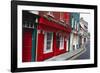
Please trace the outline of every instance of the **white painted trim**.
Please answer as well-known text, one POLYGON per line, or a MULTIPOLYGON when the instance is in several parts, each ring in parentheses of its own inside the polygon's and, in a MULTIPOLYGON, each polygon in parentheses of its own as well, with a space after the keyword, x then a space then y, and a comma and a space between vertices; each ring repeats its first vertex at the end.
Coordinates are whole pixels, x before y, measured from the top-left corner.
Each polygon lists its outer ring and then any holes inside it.
POLYGON ((68 40, 66 40, 66 51, 68 51, 68 45, 69 47, 68 43, 68 40))
POLYGON ((45 32, 44 35, 44 51, 42 52, 46 53, 53 52, 53 32, 49 32, 51 33, 52 33, 51 46, 50 50, 45 49, 47 48, 46 45, 47 47, 46 41, 47 43, 47 34, 48 32, 45 32))
POLYGON ((73 42, 74 34, 73 33, 69 34, 71 35, 70 38, 70 51, 73 51, 73 42))
POLYGON ((62 35, 60 38, 60 45, 59 49, 62 50, 64 49, 64 37, 62 35), (62 44, 62 40, 63 42, 63 47, 62 44), (62 39, 61 40, 61 38, 62 38, 62 39))
POLYGON ((61 13, 63 12, 60 12, 60 21, 63 22, 64 22, 63 18, 61 13))
POLYGON ((52 17, 54 17, 53 13, 49 11, 47 14, 48 15, 52 17))
POLYGON ((77 21, 75 19, 75 28, 77 31, 77 21))
POLYGON ((72 18, 71 23, 73 25, 71 25, 73 29, 74 25, 74 18, 72 18))
POLYGON ((30 13, 37 14, 38 16, 39 12, 37 11, 29 11, 30 13))
POLYGON ((38 44, 38 35, 40 30, 37 30, 37 34, 36 41, 36 55, 35 59, 37 62, 37 56, 38 44))
POLYGON ((37 34, 40 34, 41 30, 37 30, 37 34))

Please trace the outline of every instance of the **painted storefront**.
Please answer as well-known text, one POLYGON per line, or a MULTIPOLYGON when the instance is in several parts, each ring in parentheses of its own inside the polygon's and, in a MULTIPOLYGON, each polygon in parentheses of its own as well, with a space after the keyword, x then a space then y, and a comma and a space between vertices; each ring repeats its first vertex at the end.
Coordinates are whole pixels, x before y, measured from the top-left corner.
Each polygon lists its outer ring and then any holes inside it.
POLYGON ((66 12, 67 13, 63 12, 44 12, 46 11, 41 12, 37 12, 31 11, 32 12, 27 11, 23 11, 23 37, 22 35, 23 39, 22 56, 22 60, 23 62, 40 61, 44 61, 44 60, 60 54, 64 53, 68 51, 68 39, 71 31, 70 22, 70 14, 66 12))
POLYGON ((88 35, 88 23, 83 19, 81 18, 80 20, 80 13, 61 12, 57 12, 41 11, 23 11, 22 20, 23 18, 22 29, 23 33, 22 35, 23 39, 22 54, 22 61, 25 62, 43 61, 44 61, 53 57, 66 53, 71 52, 78 49, 82 47, 82 45, 86 43, 87 39, 89 38, 88 35))
POLYGON ((22 39, 23 37, 22 42, 23 40, 22 45, 22 61, 25 62, 29 62, 37 60, 36 59, 36 45, 37 39, 36 41, 37 35, 37 29, 38 23, 37 25, 37 20, 39 16, 28 11, 22 11, 22 15, 23 13, 22 18, 23 19, 22 26, 22 39))
POLYGON ((71 51, 75 50, 79 48, 79 34, 78 36, 79 30, 79 26, 80 14, 78 13, 71 13, 70 20, 71 27, 72 29, 69 40, 69 51, 71 51))
POLYGON ((37 51, 37 61, 42 61, 46 59, 50 58, 54 56, 56 56, 63 53, 67 52, 68 50, 67 46, 68 46, 67 44, 69 35, 71 31, 71 29, 69 23, 69 15, 70 15, 69 13, 65 13, 61 12, 62 13, 58 12, 38 12, 41 14, 39 14, 40 16, 39 21, 38 32, 38 36, 37 51))

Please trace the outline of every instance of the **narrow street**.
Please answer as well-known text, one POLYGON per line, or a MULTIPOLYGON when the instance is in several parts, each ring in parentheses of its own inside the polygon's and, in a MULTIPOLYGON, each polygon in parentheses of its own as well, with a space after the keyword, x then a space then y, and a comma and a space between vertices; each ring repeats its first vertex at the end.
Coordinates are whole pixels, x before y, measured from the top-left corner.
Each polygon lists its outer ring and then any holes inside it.
POLYGON ((86 51, 75 59, 75 60, 84 59, 90 59, 90 41, 89 39, 85 45, 86 51))

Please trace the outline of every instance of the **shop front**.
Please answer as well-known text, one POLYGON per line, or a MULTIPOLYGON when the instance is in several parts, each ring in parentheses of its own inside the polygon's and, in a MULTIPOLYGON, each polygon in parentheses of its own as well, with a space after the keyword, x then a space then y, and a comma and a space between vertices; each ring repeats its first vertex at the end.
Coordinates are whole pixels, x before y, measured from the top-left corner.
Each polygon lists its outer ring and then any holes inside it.
POLYGON ((37 31, 37 24, 38 26, 37 22, 38 16, 29 12, 30 11, 22 11, 22 15, 23 13, 22 18, 22 22, 23 20, 22 25, 22 62, 28 62, 35 61, 36 57, 36 45, 37 31))
POLYGON ((47 59, 61 54, 67 52, 68 49, 66 43, 67 45, 68 38, 70 34, 71 30, 70 26, 69 25, 65 26, 62 25, 54 21, 48 17, 49 18, 41 17, 39 19, 39 23, 37 31, 38 34, 37 39, 37 61, 42 61, 47 59))

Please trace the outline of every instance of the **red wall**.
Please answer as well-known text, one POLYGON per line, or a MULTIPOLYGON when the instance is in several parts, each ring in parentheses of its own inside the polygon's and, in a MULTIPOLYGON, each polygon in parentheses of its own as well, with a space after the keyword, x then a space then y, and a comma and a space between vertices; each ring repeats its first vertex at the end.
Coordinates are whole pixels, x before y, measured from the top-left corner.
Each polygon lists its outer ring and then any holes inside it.
POLYGON ((53 15, 55 19, 59 21, 60 19, 60 12, 53 12, 53 15))
POLYGON ((66 52, 66 42, 64 38, 64 49, 60 50, 62 49, 56 47, 56 42, 57 38, 56 37, 56 33, 54 33, 54 42, 53 40, 54 46, 53 44, 54 52, 54 56, 61 54, 66 52))
POLYGON ((32 43, 32 30, 28 29, 24 29, 23 32, 23 41, 22 54, 22 62, 30 62, 31 60, 31 55, 32 43))
MULTIPOLYGON (((41 33, 43 32, 39 33, 38 32, 38 36, 37 39, 38 37, 37 50, 37 61, 43 61, 44 60, 52 57, 66 52, 66 46, 67 48, 65 38, 64 41, 64 49, 60 50, 60 49, 56 47, 56 34, 54 31, 53 40, 53 52, 43 54, 45 53, 43 53, 44 45, 44 34, 41 33)), ((64 18, 65 23, 69 23, 70 19, 69 21, 70 17, 70 14, 68 13, 63 12, 62 14, 63 20, 64 18)), ((56 20, 60 20, 60 12, 53 12, 53 15, 56 20)), ((46 10, 45 12, 40 11, 39 14, 40 16, 47 15, 47 14, 46 10)), ((67 34, 66 34, 67 36, 69 35, 67 34)), ((38 27, 39 27, 39 26, 38 25, 38 27)))
MULTIPOLYGON (((61 15, 62 19, 66 22, 65 23, 69 24, 70 22, 70 13, 68 12, 53 12, 52 13, 55 19, 59 21, 60 19, 60 13, 61 13, 61 15)), ((39 14, 40 16, 47 15, 48 12, 46 11, 40 11, 39 14)))
POLYGON ((52 57, 66 52, 66 41, 64 41, 64 48, 65 49, 61 50, 58 48, 56 48, 56 34, 54 32, 53 41, 53 52, 47 53, 43 53, 44 47, 44 34, 40 33, 38 35, 38 39, 37 52, 37 61, 43 61, 44 60, 52 57), (42 42, 41 43, 41 41, 42 41, 42 42))
POLYGON ((43 52, 44 48, 44 34, 40 33, 38 33, 38 38, 37 51, 37 61, 42 61, 48 58, 53 57, 53 52, 48 53, 44 54, 43 52))
POLYGON ((64 18, 67 24, 70 24, 70 13, 66 12, 64 12, 64 18))

